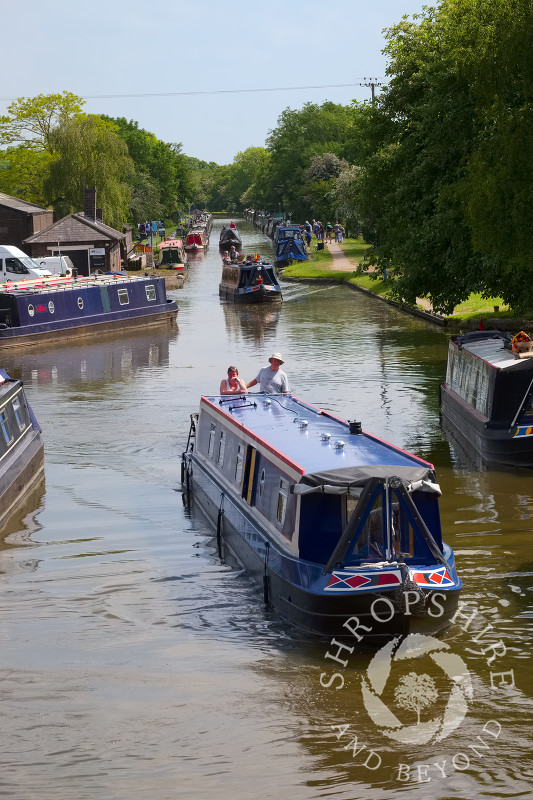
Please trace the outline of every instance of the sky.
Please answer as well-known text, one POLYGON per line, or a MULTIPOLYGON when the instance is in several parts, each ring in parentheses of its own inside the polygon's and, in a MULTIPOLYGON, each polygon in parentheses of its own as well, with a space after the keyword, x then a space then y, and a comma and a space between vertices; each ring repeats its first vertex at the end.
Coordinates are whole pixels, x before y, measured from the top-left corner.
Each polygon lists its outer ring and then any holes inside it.
POLYGON ((187 2, 180 0, 84 0, 0 0, 3 34, 0 52, 0 114, 5 114, 9 103, 16 98, 69 91, 85 99, 84 111, 131 119, 167 143, 181 143, 184 154, 209 162, 229 165, 237 154, 249 147, 262 146, 285 108, 299 109, 307 102, 320 104, 327 100, 345 105, 371 99, 371 89, 358 84, 385 81, 386 59, 382 52, 385 42, 382 30, 421 10, 423 3, 416 0, 338 0, 333 4, 323 0, 270 0, 261 3, 250 0, 187 2))

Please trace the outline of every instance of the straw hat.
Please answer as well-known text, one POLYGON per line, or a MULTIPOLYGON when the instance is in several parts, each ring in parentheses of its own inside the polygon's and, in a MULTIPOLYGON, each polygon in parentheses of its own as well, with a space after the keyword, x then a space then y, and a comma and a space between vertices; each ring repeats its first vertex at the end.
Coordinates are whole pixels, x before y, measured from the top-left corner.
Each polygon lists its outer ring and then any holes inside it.
POLYGON ((282 365, 284 362, 282 355, 279 353, 274 353, 268 358, 269 362, 270 362, 274 359, 279 360, 282 365))

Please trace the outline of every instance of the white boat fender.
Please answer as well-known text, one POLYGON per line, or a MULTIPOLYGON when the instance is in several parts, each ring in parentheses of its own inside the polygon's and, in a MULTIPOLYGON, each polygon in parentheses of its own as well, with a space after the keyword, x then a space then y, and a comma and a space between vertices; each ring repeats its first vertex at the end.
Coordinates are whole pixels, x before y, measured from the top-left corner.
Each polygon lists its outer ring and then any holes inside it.
POLYGON ((440 497, 442 494, 439 484, 426 480, 420 480, 409 484, 407 487, 408 492, 411 493, 415 491, 419 491, 432 492, 438 494, 440 497))

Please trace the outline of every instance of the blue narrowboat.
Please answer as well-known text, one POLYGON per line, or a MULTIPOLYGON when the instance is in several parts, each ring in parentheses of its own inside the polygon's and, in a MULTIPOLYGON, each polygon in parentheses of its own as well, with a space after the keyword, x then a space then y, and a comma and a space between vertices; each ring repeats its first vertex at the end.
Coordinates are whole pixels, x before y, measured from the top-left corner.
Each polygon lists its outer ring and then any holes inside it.
POLYGON ((0 285, 0 350, 23 345, 34 345, 53 340, 86 336, 128 327, 166 324, 175 325, 178 308, 176 302, 167 298, 164 277, 126 277, 116 274, 85 278, 47 278, 36 281, 27 281, 0 285))
POLYGON ((357 641, 372 642, 414 631, 431 632, 444 627, 455 612, 462 583, 457 574, 452 549, 442 541, 438 501, 440 492, 432 465, 362 430, 359 422, 345 422, 291 395, 255 395, 201 397, 200 412, 191 416, 191 431, 182 459, 182 482, 217 527, 217 539, 263 586, 265 598, 287 621, 312 634, 354 637, 357 641))
POLYGON ((446 379, 440 389, 442 420, 476 461, 479 456, 483 464, 528 467, 533 467, 533 343, 528 334, 521 332, 515 335, 497 330, 484 330, 454 336, 450 338, 446 379))
POLYGON ((275 237, 275 244, 276 248, 275 257, 275 264, 278 268, 289 264, 293 261, 302 261, 307 260, 307 254, 303 237, 300 227, 297 225, 284 225, 282 224, 278 226, 275 237))
POLYGON ((37 482, 42 475, 44 467, 44 447, 41 435, 41 430, 29 405, 21 381, 10 378, 5 370, 0 369, 0 524, 4 523, 16 506, 37 482))
POLYGON ((222 276, 219 286, 219 296, 223 299, 242 304, 273 302, 282 300, 281 288, 273 265, 265 263, 259 260, 253 259, 235 263, 229 263, 223 262, 222 276))

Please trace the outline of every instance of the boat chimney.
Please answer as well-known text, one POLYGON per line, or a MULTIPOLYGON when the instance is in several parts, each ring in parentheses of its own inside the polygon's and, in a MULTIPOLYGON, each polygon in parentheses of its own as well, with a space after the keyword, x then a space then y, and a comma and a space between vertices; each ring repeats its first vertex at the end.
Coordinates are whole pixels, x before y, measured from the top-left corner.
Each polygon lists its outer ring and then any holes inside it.
POLYGON ((354 434, 361 435, 362 433, 362 425, 360 421, 348 421, 350 434, 354 434))

